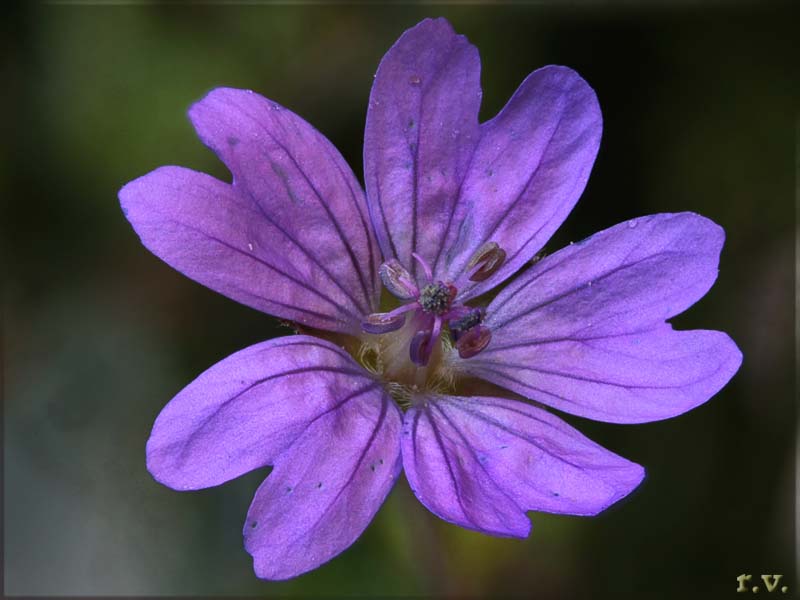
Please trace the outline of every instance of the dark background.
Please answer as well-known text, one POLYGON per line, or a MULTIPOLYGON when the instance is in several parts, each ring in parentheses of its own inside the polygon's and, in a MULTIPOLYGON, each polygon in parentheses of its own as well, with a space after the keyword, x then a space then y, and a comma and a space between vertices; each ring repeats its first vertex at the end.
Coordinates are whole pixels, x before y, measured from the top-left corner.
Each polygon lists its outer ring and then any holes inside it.
POLYGON ((4 566, 6 594, 197 595, 514 595, 543 598, 735 598, 738 574, 783 574, 789 597, 800 591, 795 575, 794 259, 797 78, 797 12, 787 4, 581 4, 377 6, 371 5, 23 5, 4 17, 2 181, 4 265, 4 566), (146 251, 121 213, 115 194, 124 183, 163 164, 185 165, 227 179, 223 165, 196 139, 184 114, 188 106, 218 85, 250 88, 294 110, 330 137, 361 178, 363 126, 370 84, 380 58, 401 33, 424 16, 446 16, 481 50, 484 121, 495 113, 529 72, 550 62, 572 66, 596 89, 606 122, 600 153, 582 199, 547 251, 639 214, 692 210, 714 219, 728 232, 717 284, 701 302, 673 321, 678 328, 724 329, 738 342, 745 358, 734 380, 709 403, 674 420, 627 427, 568 418, 594 440, 648 468, 647 479, 631 497, 595 519, 532 514, 534 529, 527 541, 490 538, 440 522, 415 501, 403 479, 361 539, 339 559, 285 584, 257 581, 239 533, 251 496, 266 472, 254 473, 215 489, 181 494, 155 484, 144 467, 144 444, 161 406, 199 373, 231 352, 283 333, 273 319, 224 298, 179 275, 146 251))

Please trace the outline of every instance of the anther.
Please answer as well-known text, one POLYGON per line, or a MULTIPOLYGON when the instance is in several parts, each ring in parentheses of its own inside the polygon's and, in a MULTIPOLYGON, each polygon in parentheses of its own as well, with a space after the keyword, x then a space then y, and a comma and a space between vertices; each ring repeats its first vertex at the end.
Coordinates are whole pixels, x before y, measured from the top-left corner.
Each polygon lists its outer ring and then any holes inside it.
POLYGON ((498 270, 504 262, 506 257, 506 252, 495 242, 491 241, 483 244, 473 255, 467 265, 468 271, 477 267, 469 276, 469 280, 479 282, 486 280, 498 270))
POLYGON ((467 331, 481 323, 484 317, 485 313, 484 309, 480 308, 474 308, 462 316, 450 320, 448 324, 453 341, 457 342, 467 331))
POLYGON ((478 325, 471 328, 461 335, 456 343, 456 347, 461 358, 466 359, 473 357, 485 349, 491 340, 491 331, 482 325, 478 325))
POLYGON ((409 351, 411 361, 420 366, 426 366, 429 360, 432 350, 432 331, 428 330, 421 330, 415 334, 411 341, 409 351))
POLYGON ((405 313, 398 314, 388 313, 374 313, 367 316, 361 323, 362 330, 368 333, 375 334, 383 334, 398 330, 405 324, 405 313))
POLYGON ((397 259, 391 259, 380 265, 379 274, 384 287, 392 294, 399 299, 406 300, 413 298, 419 293, 412 277, 397 259))

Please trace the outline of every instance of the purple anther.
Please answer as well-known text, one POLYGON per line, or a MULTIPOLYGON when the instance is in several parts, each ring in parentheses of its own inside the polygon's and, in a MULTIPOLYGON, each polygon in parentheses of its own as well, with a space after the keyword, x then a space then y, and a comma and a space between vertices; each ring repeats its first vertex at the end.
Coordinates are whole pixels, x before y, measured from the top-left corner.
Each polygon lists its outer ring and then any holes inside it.
POLYGON ((492 335, 490 329, 481 325, 477 325, 469 329, 461 335, 456 343, 456 347, 461 358, 466 359, 473 357, 485 349, 491 340, 492 335))
POLYGON ((416 297, 419 293, 416 285, 411 275, 402 265, 397 259, 391 259, 380 265, 379 274, 384 287, 393 295, 397 298, 403 300, 408 300, 416 297))
POLYGON ((504 262, 506 257, 506 252, 495 242, 490 241, 482 245, 475 253, 467 264, 467 269, 473 269, 478 266, 469 276, 469 280, 479 282, 486 280, 498 270, 504 262))
POLYGON ((425 366, 429 361, 432 349, 432 334, 431 330, 421 330, 415 334, 410 343, 410 360, 419 366, 425 366))
POLYGON ((404 311, 400 313, 389 312, 391 313, 374 313, 367 316, 361 323, 362 330, 368 333, 375 334, 383 334, 398 330, 405 324, 405 316, 404 311))
POLYGON ((485 312, 483 308, 474 308, 461 316, 451 319, 448 323, 453 341, 456 342, 470 329, 480 324, 484 318, 485 312))

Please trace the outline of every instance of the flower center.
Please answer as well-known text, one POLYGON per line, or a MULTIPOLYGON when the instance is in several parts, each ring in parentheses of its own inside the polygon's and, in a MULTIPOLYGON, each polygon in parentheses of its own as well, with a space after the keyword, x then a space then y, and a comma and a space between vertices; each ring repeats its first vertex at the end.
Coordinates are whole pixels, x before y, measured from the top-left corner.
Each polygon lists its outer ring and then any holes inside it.
MULTIPOLYGON (((379 272, 385 288, 403 304, 388 312, 370 314, 362 322, 362 331, 372 335, 363 342, 372 354, 370 368, 387 380, 387 384, 429 389, 439 382, 452 379, 443 360, 442 344, 446 348, 455 346, 461 358, 471 358, 487 347, 491 339, 491 331, 483 323, 485 312, 482 308, 470 307, 456 300, 461 282, 446 282, 434 278, 431 268, 419 255, 411 254, 419 262, 425 275, 425 281, 420 285, 397 259, 391 259, 382 264, 379 272)), ((483 281, 496 272, 504 262, 505 254, 493 241, 480 247, 468 263, 463 283, 470 281, 483 281)))
POLYGON ((457 291, 455 287, 445 285, 442 281, 438 281, 427 285, 420 291, 418 302, 423 311, 437 315, 441 315, 448 311, 457 291))

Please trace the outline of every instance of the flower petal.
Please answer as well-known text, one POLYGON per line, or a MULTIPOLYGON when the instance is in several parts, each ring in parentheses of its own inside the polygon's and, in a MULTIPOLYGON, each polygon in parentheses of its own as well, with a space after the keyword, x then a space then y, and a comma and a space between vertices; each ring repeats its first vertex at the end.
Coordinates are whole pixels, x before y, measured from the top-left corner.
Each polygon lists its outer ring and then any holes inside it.
POLYGON ((507 335, 518 341, 537 339, 543 332, 550 336, 580 334, 585 337, 607 334, 613 335, 646 329, 682 312, 706 294, 717 277, 719 256, 724 240, 724 230, 710 220, 692 213, 677 213, 646 216, 621 223, 565 248, 540 261, 503 290, 487 309, 486 325, 494 330, 508 327, 507 335))
POLYGON ((593 516, 630 493, 642 480, 644 472, 641 466, 623 459, 594 443, 559 419, 543 410, 524 403, 500 398, 431 396, 424 406, 412 407, 406 414, 402 439, 404 469, 410 485, 421 502, 438 516, 452 523, 493 535, 524 537, 530 532, 530 522, 524 512, 529 510, 593 516))
POLYGON ((215 486, 259 467, 270 464, 304 432, 315 419, 338 409, 343 401, 358 399, 379 405, 382 393, 379 383, 374 380, 342 349, 328 342, 309 336, 291 336, 267 341, 239 351, 208 369, 167 404, 157 418, 147 445, 147 467, 156 480, 174 489, 189 490, 215 486))
POLYGON ((602 421, 633 423, 663 419, 681 414, 708 400, 727 383, 741 364, 741 352, 725 333, 711 331, 675 331, 663 321, 685 310, 705 294, 717 276, 717 264, 724 236, 722 229, 707 219, 690 213, 653 215, 620 224, 543 259, 501 292, 488 307, 484 325, 492 330, 492 342, 476 357, 462 361, 452 354, 450 358, 457 368, 564 411, 602 421))
POLYGON ((365 180, 370 211, 384 259, 395 258, 415 276, 420 276, 420 267, 411 255, 415 252, 429 262, 440 252, 448 222, 453 213, 458 192, 478 137, 478 112, 481 98, 479 57, 476 49, 462 36, 457 35, 445 19, 426 19, 403 34, 382 59, 374 80, 367 115, 364 152, 365 180))
POLYGON ((391 399, 380 390, 338 405, 319 418, 276 460, 274 469, 257 491, 248 513, 244 528, 245 548, 253 556, 256 575, 266 579, 287 579, 315 568, 334 557, 351 545, 365 529, 391 489, 401 470, 399 435, 401 427, 401 414, 391 399))
POLYGON ((454 281, 464 273, 471 257, 484 243, 495 242, 506 252, 506 263, 484 282, 471 283, 463 289, 461 299, 467 299, 479 295, 510 276, 538 252, 571 211, 584 189, 598 150, 602 129, 602 117, 595 93, 579 75, 567 67, 548 66, 531 73, 496 117, 481 125, 481 137, 462 187, 457 211, 447 229, 446 251, 436 257, 434 271, 454 281))
MULTIPOLYGON (((127 184, 119 193, 123 210, 146 247, 177 270, 201 284, 255 309, 311 327, 342 332, 355 332, 360 319, 360 305, 345 297, 331 279, 297 248, 287 247, 286 238, 266 220, 255 204, 234 187, 207 175, 179 167, 162 167, 127 184)), ((350 289, 357 290, 353 273, 340 272, 341 280, 354 282, 350 289)))
MULTIPOLYGON (((294 113, 250 91, 224 88, 214 90, 190 108, 189 116, 203 142, 217 153, 233 175, 233 188, 252 209, 251 224, 248 230, 254 250, 334 301, 344 309, 362 316, 375 311, 380 291, 378 276, 379 259, 363 193, 350 168, 326 138, 294 113)), ((275 286, 286 285, 285 279, 272 275, 270 283, 275 286)), ((350 332, 358 332, 358 322, 350 321, 350 332)))
POLYGON ((740 367, 742 357, 734 342, 723 332, 705 330, 675 331, 666 323, 650 331, 618 336, 566 339, 495 349, 491 345, 479 355, 465 362, 471 374, 563 411, 600 421, 623 423, 640 423, 670 418, 686 412, 708 400, 724 386, 740 367))

